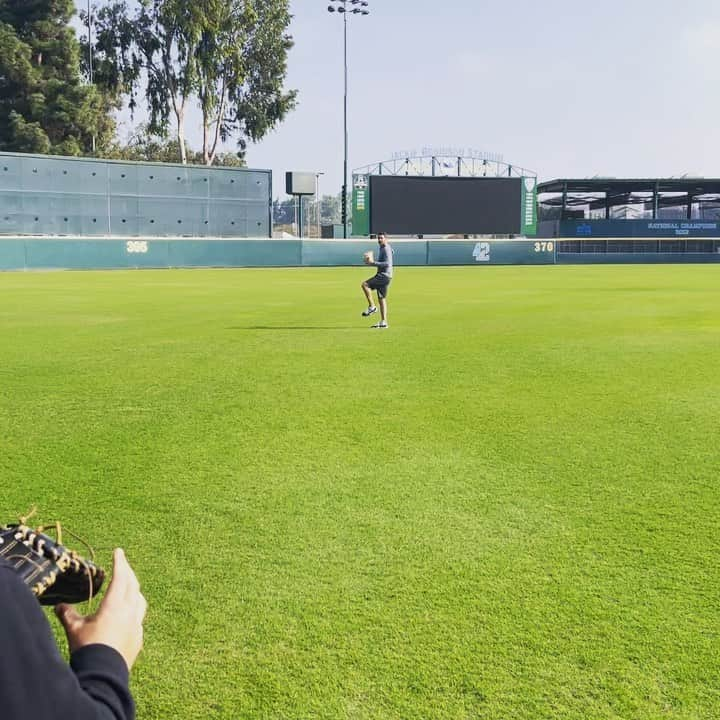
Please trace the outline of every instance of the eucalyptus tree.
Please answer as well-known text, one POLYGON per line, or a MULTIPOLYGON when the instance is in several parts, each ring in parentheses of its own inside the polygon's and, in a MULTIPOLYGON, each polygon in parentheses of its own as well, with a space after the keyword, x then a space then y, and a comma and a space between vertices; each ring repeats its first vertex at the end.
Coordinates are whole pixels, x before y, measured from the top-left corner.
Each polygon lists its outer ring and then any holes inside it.
POLYGON ((95 78, 107 91, 128 94, 131 111, 143 102, 148 112, 148 131, 159 136, 168 135, 173 121, 181 162, 187 162, 186 125, 189 110, 196 106, 202 118, 203 144, 202 155, 204 163, 213 164, 221 142, 235 140, 242 154, 248 141, 257 141, 280 122, 295 105, 297 92, 284 90, 287 67, 287 56, 293 42, 288 30, 291 18, 288 0, 139 0, 132 9, 125 0, 116 0, 98 10, 95 21, 95 78))

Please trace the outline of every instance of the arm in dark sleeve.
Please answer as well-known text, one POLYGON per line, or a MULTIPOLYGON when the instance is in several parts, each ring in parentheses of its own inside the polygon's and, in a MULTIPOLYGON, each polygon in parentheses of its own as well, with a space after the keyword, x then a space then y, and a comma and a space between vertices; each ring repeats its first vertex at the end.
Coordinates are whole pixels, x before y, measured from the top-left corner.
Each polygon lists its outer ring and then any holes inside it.
POLYGON ((59 653, 48 621, 32 593, 9 567, 0 563, 0 705, 3 720, 72 718, 72 720, 133 720, 135 712, 134 705, 128 686, 129 673, 125 662, 117 651, 105 645, 90 645, 73 652, 69 667, 59 653))

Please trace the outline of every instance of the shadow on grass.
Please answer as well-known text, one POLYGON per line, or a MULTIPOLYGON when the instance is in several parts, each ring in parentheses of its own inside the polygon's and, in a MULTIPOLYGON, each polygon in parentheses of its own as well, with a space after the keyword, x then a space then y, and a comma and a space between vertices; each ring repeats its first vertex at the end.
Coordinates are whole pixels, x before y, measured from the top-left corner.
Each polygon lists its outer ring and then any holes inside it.
POLYGON ((266 331, 281 330, 304 330, 302 331, 311 330, 319 331, 336 330, 353 331, 351 330, 363 329, 358 327, 338 326, 296 326, 280 326, 282 325, 272 326, 255 325, 253 326, 235 326, 227 328, 229 330, 262 330, 266 331))

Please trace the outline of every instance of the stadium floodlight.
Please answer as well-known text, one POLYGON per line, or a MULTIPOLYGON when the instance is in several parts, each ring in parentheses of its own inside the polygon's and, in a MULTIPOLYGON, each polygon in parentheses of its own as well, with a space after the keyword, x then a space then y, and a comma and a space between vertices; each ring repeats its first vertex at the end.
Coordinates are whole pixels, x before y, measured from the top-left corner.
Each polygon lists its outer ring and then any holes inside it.
POLYGON ((342 211, 343 237, 348 238, 347 228, 348 224, 347 211, 348 171, 348 134, 347 123, 348 73, 347 50, 347 21, 348 15, 369 15, 368 0, 330 0, 331 4, 328 7, 328 11, 332 13, 337 12, 343 15, 344 43, 344 156, 342 198, 342 211))

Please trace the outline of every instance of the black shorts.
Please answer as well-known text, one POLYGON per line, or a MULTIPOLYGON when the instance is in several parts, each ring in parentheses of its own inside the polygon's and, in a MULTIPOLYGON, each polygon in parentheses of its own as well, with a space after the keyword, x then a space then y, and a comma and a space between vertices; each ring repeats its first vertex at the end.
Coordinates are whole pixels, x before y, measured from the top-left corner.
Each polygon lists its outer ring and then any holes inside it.
POLYGON ((377 291, 378 297, 383 299, 387 297, 388 289, 391 280, 392 279, 385 275, 379 273, 366 281, 367 284, 370 289, 377 291))

